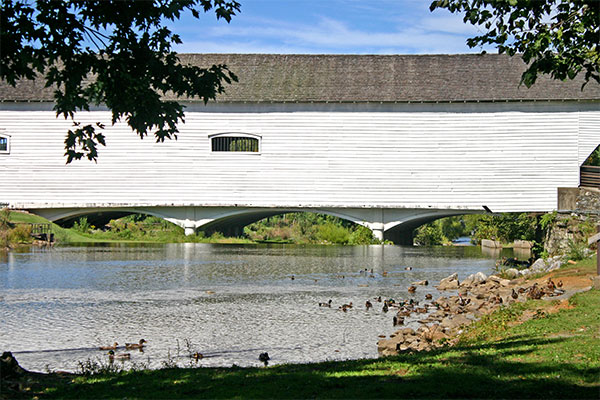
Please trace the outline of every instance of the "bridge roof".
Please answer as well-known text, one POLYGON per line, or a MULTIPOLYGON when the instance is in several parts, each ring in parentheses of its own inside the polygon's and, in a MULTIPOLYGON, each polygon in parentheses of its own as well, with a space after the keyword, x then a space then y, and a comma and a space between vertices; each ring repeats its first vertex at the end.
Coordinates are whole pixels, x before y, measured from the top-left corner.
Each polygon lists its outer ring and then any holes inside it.
MULTIPOLYGON (((567 100, 600 100, 600 85, 591 80, 581 91, 582 79, 559 81, 543 76, 529 89, 523 85, 519 86, 520 78, 526 66, 520 58, 494 54, 422 55, 288 55, 266 54, 179 54, 182 62, 200 66, 224 63, 239 77, 239 82, 227 87, 225 94, 217 95, 218 102, 401 102, 447 102, 567 100)), ((44 88, 44 83, 40 79, 33 81, 22 81, 14 88, 0 81, 0 101, 53 101, 53 88, 44 88)))

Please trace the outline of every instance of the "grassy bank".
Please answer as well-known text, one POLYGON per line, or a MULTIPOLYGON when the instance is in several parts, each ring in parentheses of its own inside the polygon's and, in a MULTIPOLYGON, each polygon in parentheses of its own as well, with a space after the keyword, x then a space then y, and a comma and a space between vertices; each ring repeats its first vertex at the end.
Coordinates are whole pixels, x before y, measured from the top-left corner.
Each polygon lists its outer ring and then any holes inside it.
POLYGON ((94 242, 95 240, 85 236, 71 229, 65 229, 53 223, 42 217, 32 214, 20 212, 4 210, 0 210, 3 216, 4 223, 0 223, 1 236, 6 240, 5 244, 13 246, 32 244, 33 238, 29 236, 27 229, 23 229, 26 225, 25 224, 41 223, 45 224, 50 223, 52 227, 52 232, 54 233, 55 241, 62 243, 77 243, 94 242))
MULTIPOLYGON (((573 296, 568 302, 538 300, 503 308, 469 327, 455 347, 380 359, 298 365, 286 365, 263 368, 193 368, 150 370, 83 376, 33 375, 28 383, 24 383, 24 393, 10 392, 13 397, 70 398, 361 398, 598 398, 600 381, 600 291, 593 290, 573 296)), ((591 259, 555 272, 554 276, 562 277, 588 275, 594 270, 595 260, 591 259)))

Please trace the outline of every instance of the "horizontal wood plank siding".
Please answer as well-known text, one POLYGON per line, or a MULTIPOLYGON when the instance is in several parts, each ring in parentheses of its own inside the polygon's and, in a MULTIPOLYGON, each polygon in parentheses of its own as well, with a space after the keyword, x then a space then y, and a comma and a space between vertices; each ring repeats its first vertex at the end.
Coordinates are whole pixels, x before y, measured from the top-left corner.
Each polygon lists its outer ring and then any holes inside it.
POLYGON ((579 144, 579 163, 581 166, 600 143, 600 113, 594 112, 581 112, 579 122, 580 127, 579 144))
MULTIPOLYGON (((98 164, 82 160, 65 166, 63 139, 71 124, 48 111, 0 111, 0 124, 11 137, 11 154, 0 156, 1 202, 25 208, 34 208, 44 204, 65 207, 108 204, 115 205, 169 205, 287 207, 360 207, 480 209, 485 205, 494 211, 549 211, 556 208, 557 187, 576 187, 579 183, 579 161, 590 138, 580 138, 580 127, 600 120, 600 111, 588 111, 581 117, 577 104, 557 111, 543 104, 536 106, 528 104, 521 110, 504 111, 488 104, 476 112, 453 112, 456 106, 440 106, 432 112, 411 111, 405 105, 401 112, 319 112, 315 111, 265 112, 213 112, 188 112, 177 140, 156 143, 151 136, 141 140, 122 123, 106 129, 107 148, 100 147, 98 164), (261 135, 261 154, 211 152, 209 136, 222 132, 242 132, 261 135)), ((80 122, 110 121, 109 112, 97 111, 78 115, 80 122)), ((594 140, 598 125, 585 128, 594 140)))

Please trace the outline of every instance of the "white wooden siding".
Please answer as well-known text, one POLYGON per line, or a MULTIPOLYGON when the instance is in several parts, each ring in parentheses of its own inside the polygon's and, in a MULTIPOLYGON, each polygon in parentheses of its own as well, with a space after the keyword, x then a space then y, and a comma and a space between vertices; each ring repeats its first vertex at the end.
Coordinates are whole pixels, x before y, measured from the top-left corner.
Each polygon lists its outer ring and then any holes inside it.
POLYGON ((590 155, 600 143, 600 113, 596 112, 580 112, 579 129, 580 129, 579 140, 579 156, 578 161, 580 165, 583 164, 590 155))
MULTIPOLYGON (((484 205, 495 211, 549 211, 556 208, 557 187, 577 187, 582 154, 596 142, 600 112, 598 104, 563 104, 557 107, 549 103, 506 105, 492 103, 477 105, 437 105, 433 107, 403 105, 389 111, 306 111, 300 106, 283 111, 276 107, 265 112, 247 112, 243 107, 222 105, 218 110, 207 108, 200 112, 188 111, 177 140, 155 143, 151 136, 141 140, 123 123, 106 129, 107 147, 100 147, 98 164, 84 160, 65 165, 63 141, 70 124, 50 111, 16 110, 0 110, 0 125, 11 138, 11 154, 0 156, 1 202, 24 208, 54 207, 179 205, 277 207, 353 207, 466 209, 481 210, 484 205), (248 132, 262 135, 261 154, 211 153, 209 135, 222 132, 248 132)), ((103 110, 77 115, 81 122, 110 121, 110 115, 103 110)))

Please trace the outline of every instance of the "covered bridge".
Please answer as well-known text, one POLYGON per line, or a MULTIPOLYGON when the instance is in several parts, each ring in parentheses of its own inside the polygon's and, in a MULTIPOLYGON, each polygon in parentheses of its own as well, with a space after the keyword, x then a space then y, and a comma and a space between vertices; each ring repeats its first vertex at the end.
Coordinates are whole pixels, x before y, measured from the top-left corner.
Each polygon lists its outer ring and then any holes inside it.
POLYGON ((579 186, 581 164, 600 143, 600 85, 591 81, 582 92, 580 80, 561 82, 542 77, 531 89, 518 85, 525 66, 521 60, 503 55, 308 55, 182 54, 181 62, 204 66, 225 62, 240 79, 209 105, 187 98, 186 124, 180 126, 179 139, 160 143, 140 139, 122 122, 110 127, 110 113, 101 108, 77 115, 79 122, 105 122, 107 147, 100 147, 98 163, 83 161, 65 165, 63 140, 72 123, 54 115, 52 92, 39 81, 21 81, 16 88, 0 84, 0 202, 12 208, 29 209, 54 221, 97 212, 138 212, 161 216, 184 227, 189 234, 200 227, 229 231, 270 215, 299 210, 321 212, 339 216, 371 228, 377 236, 399 241, 413 228, 438 217, 475 212, 547 212, 557 208, 557 188, 579 186))

